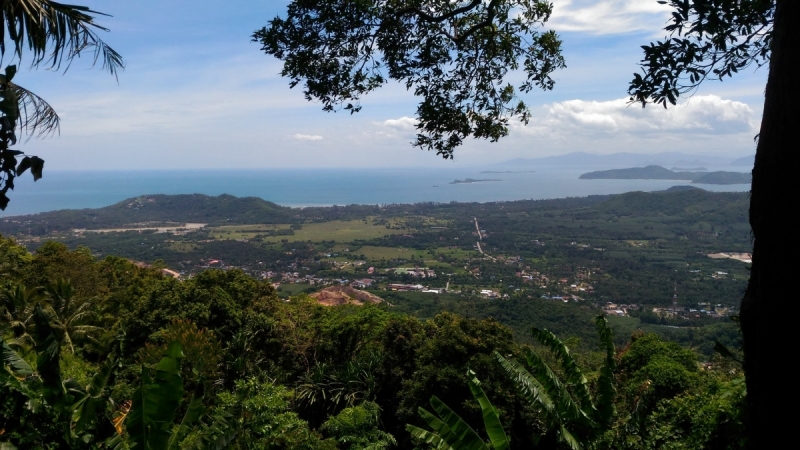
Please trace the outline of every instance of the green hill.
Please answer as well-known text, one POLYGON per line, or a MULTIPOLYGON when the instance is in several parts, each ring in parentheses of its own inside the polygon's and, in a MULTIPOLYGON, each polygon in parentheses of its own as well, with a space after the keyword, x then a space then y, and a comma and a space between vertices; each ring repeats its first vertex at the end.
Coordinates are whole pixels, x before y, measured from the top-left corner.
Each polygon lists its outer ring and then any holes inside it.
POLYGON ((239 224, 262 223, 292 223, 295 214, 291 208, 283 207, 256 197, 235 197, 230 195, 210 196, 198 194, 186 195, 149 195, 132 198, 103 208, 74 210, 62 210, 31 215, 10 217, 0 220, 0 233, 10 235, 28 231, 35 236, 57 231, 65 231, 77 228, 98 229, 128 226, 132 224, 176 222, 185 223, 205 223, 217 225, 233 222, 239 224))
POLYGON ((686 180, 698 184, 743 184, 750 183, 750 174, 738 172, 725 172, 721 171, 708 173, 708 172, 674 171, 657 165, 652 165, 643 167, 597 171, 582 174, 579 179, 636 179, 659 180, 686 180))
POLYGON ((674 180, 691 180, 698 175, 693 172, 676 172, 657 165, 650 165, 650 166, 634 168, 618 169, 591 172, 583 174, 578 178, 582 179, 651 179, 674 180))

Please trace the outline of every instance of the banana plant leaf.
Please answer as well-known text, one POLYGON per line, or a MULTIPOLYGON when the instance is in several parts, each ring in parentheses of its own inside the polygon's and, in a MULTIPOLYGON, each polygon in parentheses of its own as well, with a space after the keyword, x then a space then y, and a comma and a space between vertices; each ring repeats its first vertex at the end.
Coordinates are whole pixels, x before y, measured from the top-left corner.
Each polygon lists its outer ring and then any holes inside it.
POLYGON ((532 332, 533 337, 552 351, 560 361, 565 375, 565 383, 573 387, 578 402, 582 410, 587 411, 595 409, 589 389, 588 382, 578 364, 571 355, 567 346, 550 331, 533 327, 532 332))
POLYGON ((490 402, 480 385, 480 381, 474 376, 474 372, 471 371, 468 373, 474 377, 468 383, 473 396, 479 403, 481 408, 485 427, 491 443, 494 450, 508 450, 510 447, 510 442, 504 430, 499 418, 499 414, 495 407, 490 402))
POLYGON ((517 392, 527 401, 530 406, 543 412, 547 421, 551 423, 557 422, 558 416, 555 404, 548 394, 544 386, 525 368, 513 359, 507 359, 495 351, 494 356, 500 363, 509 378, 514 384, 517 392))
MULTIPOLYGON (((438 415, 441 420, 446 426, 437 430, 439 435, 452 447, 456 450, 488 450, 487 446, 473 428, 468 425, 464 420, 453 411, 437 397, 433 396, 430 401, 431 405, 438 415)), ((422 416, 431 425, 430 417, 422 416)), ((424 410, 420 410, 421 416, 424 410)))
POLYGON ((616 368, 616 349, 613 342, 613 335, 605 317, 601 315, 596 318, 596 324, 601 344, 601 348, 605 349, 606 353, 604 363, 600 370, 600 375, 597 382, 597 408, 596 421, 605 427, 610 425, 616 413, 615 401, 617 393, 614 372, 616 368))
MULTIPOLYGON (((9 374, 17 378, 25 378, 35 373, 32 367, 15 351, 3 340, 2 342, 1 357, 4 373, 9 374)), ((4 376, 0 373, 0 377, 4 376)))
POLYGON ((433 431, 429 431, 407 424, 406 429, 416 438, 438 449, 445 450, 508 450, 510 446, 510 441, 504 430, 497 410, 491 403, 480 385, 480 381, 476 378, 474 373, 470 370, 467 375, 471 377, 468 384, 473 396, 480 406, 487 434, 490 438, 491 446, 483 441, 476 431, 437 397, 433 396, 430 401, 436 415, 420 407, 419 414, 433 431))
POLYGON ((142 366, 142 381, 140 386, 134 394, 132 405, 125 422, 125 426, 132 446, 144 450, 167 450, 172 434, 171 430, 175 413, 181 402, 184 393, 182 379, 179 373, 180 363, 183 356, 181 348, 177 342, 173 342, 169 346, 167 353, 157 366, 153 377, 148 369, 142 366))

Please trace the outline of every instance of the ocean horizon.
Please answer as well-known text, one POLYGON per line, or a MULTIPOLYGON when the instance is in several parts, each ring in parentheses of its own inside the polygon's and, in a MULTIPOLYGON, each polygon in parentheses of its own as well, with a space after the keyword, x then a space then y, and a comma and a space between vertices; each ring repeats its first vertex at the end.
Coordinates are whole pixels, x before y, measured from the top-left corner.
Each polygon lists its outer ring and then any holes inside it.
MULTIPOLYGON (((437 202, 485 202, 546 199, 614 194, 635 191, 659 191, 678 185, 690 185, 711 191, 741 192, 750 190, 750 184, 724 185, 704 185, 675 180, 580 180, 580 175, 598 167, 516 167, 485 166, 470 168, 307 169, 256 169, 117 171, 46 171, 43 178, 34 183, 28 175, 16 180, 16 190, 8 192, 11 201, 5 211, 0 212, 0 217, 5 217, 68 209, 98 208, 111 205, 131 197, 158 194, 203 194, 215 196, 225 194, 241 197, 254 196, 283 206, 298 207, 361 204, 379 204, 437 202), (468 178, 499 180, 469 183, 451 184, 454 180, 463 180, 468 178)), ((710 168, 712 170, 732 170, 727 168, 710 168)))

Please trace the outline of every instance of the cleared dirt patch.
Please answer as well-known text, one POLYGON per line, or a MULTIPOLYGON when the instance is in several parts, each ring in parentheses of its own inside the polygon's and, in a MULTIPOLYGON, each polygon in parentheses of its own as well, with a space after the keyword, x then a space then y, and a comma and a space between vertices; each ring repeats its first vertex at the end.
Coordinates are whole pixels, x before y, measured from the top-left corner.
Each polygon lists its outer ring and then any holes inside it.
POLYGON ((358 290, 348 286, 331 286, 309 296, 316 299, 319 304, 326 306, 338 306, 347 304, 360 305, 367 303, 377 304, 385 301, 377 296, 367 292, 358 290))

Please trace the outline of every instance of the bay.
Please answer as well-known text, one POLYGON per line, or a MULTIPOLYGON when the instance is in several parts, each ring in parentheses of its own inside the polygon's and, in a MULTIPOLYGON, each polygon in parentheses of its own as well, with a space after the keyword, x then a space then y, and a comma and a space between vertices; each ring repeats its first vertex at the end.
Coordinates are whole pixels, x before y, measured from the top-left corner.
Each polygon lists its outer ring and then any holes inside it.
MULTIPOLYGON (((46 171, 44 177, 35 183, 27 175, 16 182, 16 190, 8 193, 12 201, 0 217, 67 209, 99 208, 133 197, 152 194, 192 194, 254 196, 282 205, 295 207, 358 204, 379 204, 433 202, 483 202, 574 197, 602 194, 614 194, 632 191, 658 191, 689 182, 666 180, 579 180, 579 175, 597 167, 528 167, 520 168, 493 166, 489 167, 459 168, 318 169, 270 169, 155 171, 46 171), (455 180, 463 180, 468 178, 502 180, 469 183, 449 184, 455 180), (520 173, 497 173, 516 170, 520 173), (488 170, 495 173, 480 173, 488 170)), ((750 185, 694 185, 711 191, 748 191, 750 185)))

